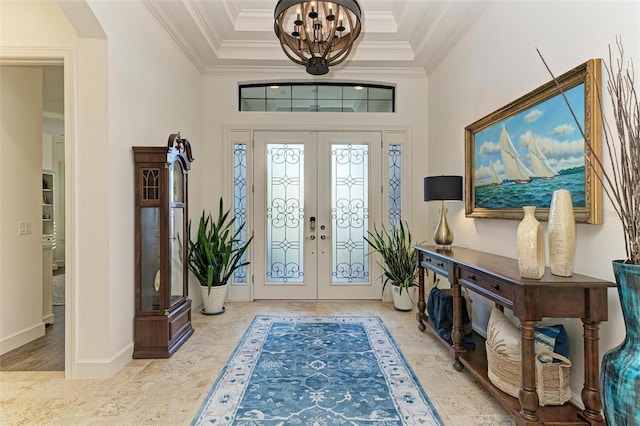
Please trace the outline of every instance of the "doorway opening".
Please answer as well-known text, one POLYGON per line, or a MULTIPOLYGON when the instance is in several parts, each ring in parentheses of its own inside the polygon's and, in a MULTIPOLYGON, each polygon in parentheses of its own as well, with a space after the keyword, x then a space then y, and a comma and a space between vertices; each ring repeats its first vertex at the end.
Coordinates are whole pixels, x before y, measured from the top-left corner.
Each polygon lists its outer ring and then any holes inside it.
MULTIPOLYGON (((73 79, 72 71, 65 66, 72 63, 72 52, 67 49, 51 49, 44 58, 26 49, 5 50, 0 58, 0 67, 25 70, 40 76, 40 81, 33 90, 40 90, 39 100, 28 107, 32 112, 38 111, 42 125, 27 138, 5 142, 18 147, 29 146, 29 167, 23 167, 23 172, 31 175, 25 180, 35 183, 24 188, 14 184, 20 179, 5 174, 1 177, 7 184, 20 187, 23 197, 36 202, 21 207, 4 203, 0 207, 0 215, 5 216, 9 210, 19 210, 17 239, 21 241, 31 241, 25 251, 19 242, 20 256, 29 259, 30 268, 16 267, 11 260, 1 256, 3 277, 14 276, 13 282, 22 282, 20 276, 30 269, 35 272, 34 277, 29 276, 27 281, 35 283, 29 289, 33 296, 18 293, 9 306, 3 305, 1 309, 10 314, 12 310, 24 311, 34 309, 31 315, 38 316, 38 307, 32 304, 34 300, 43 300, 39 304, 42 320, 41 326, 31 320, 28 333, 15 333, 8 338, 3 335, 3 354, 0 358, 0 368, 4 371, 64 371, 66 377, 72 377, 74 373, 70 370, 72 355, 68 352, 72 345, 70 339, 72 327, 69 321, 72 301, 68 274, 73 265, 66 254, 70 252, 67 247, 66 189, 70 187, 65 169, 66 158, 71 158, 65 129, 73 128, 69 122, 65 122, 65 112, 71 103, 68 97, 73 79), (43 265, 35 269, 34 263, 43 265), (40 336, 42 329, 45 336, 40 336)), ((23 85, 18 85, 4 92, 3 96, 29 97, 35 99, 35 91, 21 93, 23 85)), ((31 128, 35 119, 30 119, 31 128)), ((9 125, 5 122, 2 129, 9 125)), ((3 279, 3 286, 8 281, 3 279)))

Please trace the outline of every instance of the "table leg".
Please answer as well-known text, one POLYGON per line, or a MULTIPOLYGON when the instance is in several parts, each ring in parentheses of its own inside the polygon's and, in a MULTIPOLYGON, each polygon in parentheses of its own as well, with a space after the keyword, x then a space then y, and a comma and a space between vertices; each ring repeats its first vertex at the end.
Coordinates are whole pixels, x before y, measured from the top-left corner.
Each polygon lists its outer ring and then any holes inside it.
POLYGON ((538 418, 536 411, 539 405, 539 399, 536 391, 535 372, 535 321, 522 321, 521 326, 522 366, 522 382, 519 394, 519 399, 521 407, 520 413, 525 420, 533 422, 537 422, 538 418))
POLYGON ((602 409, 602 405, 599 387, 599 358, 598 354, 599 330, 599 321, 594 321, 583 318, 584 360, 584 374, 585 382, 581 394, 582 399, 585 409, 579 413, 580 417, 592 424, 604 424, 604 420, 601 413, 602 409))
POLYGON ((454 367, 457 371, 461 371, 464 367, 459 358, 459 353, 464 352, 463 340, 464 338, 462 311, 462 304, 461 288, 460 284, 456 281, 451 283, 453 291, 453 325, 452 338, 455 355, 454 367))
POLYGON ((421 266, 422 254, 420 254, 418 260, 419 264, 418 285, 419 296, 418 301, 418 312, 416 315, 418 323, 418 326, 421 331, 425 331, 426 327, 425 323, 427 320, 427 316, 425 313, 426 306, 425 299, 425 280, 424 278, 425 268, 421 266))

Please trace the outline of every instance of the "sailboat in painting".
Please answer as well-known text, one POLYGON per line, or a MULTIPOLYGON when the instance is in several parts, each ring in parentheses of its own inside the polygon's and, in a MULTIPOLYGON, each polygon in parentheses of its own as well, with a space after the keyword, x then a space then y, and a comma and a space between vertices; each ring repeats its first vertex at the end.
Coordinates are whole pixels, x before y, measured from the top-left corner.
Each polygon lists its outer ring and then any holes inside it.
POLYGON ((491 160, 490 159, 489 168, 491 174, 492 180, 493 185, 498 185, 502 184, 502 179, 499 178, 495 163, 491 160))
POLYGON ((514 146, 505 126, 503 125, 499 141, 499 144, 503 163, 505 167, 506 176, 506 180, 515 183, 528 183, 535 174, 528 169, 524 164, 514 146))
POLYGON ((559 174, 548 164, 547 159, 540 149, 535 140, 533 134, 529 134, 529 141, 527 145, 528 150, 530 155, 530 159, 534 174, 534 176, 538 178, 549 179, 556 177, 559 174))

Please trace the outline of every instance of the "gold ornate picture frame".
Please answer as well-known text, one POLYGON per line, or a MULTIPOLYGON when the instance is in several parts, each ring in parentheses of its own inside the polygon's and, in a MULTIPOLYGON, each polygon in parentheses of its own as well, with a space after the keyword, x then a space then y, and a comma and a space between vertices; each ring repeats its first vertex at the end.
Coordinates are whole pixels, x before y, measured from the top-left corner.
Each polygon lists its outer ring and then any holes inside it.
POLYGON ((465 212, 467 217, 480 218, 523 219, 523 206, 535 206, 537 219, 547 220, 553 191, 557 189, 567 189, 571 192, 576 222, 602 224, 602 186, 594 170, 588 163, 596 164, 596 160, 587 162, 584 156, 601 156, 602 121, 600 107, 601 59, 592 59, 556 78, 562 91, 551 81, 470 125, 465 128, 465 212), (576 123, 577 119, 587 138, 591 142, 592 150, 585 148, 584 140, 576 123), (574 120, 566 102, 570 104, 576 116, 574 120))

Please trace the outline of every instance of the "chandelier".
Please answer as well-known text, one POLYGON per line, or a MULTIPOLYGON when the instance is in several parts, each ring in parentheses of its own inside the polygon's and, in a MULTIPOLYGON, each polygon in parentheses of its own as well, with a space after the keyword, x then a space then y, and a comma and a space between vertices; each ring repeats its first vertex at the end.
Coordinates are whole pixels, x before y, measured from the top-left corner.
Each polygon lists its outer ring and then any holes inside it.
POLYGON ((294 62, 301 65, 305 65, 308 73, 314 75, 323 75, 329 71, 329 66, 337 65, 345 60, 351 51, 354 42, 360 34, 361 28, 361 10, 356 0, 335 0, 331 1, 319 0, 306 1, 302 0, 279 0, 276 6, 274 14, 274 30, 286 55, 294 62))

